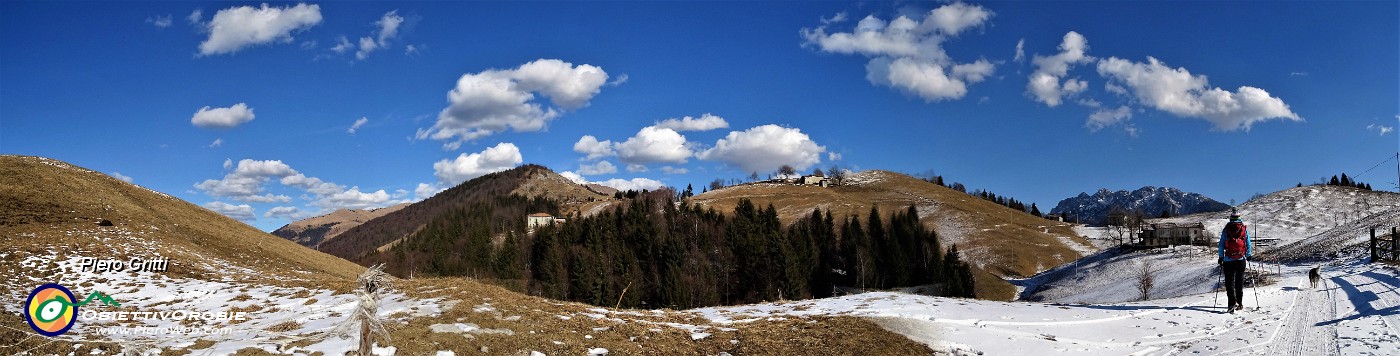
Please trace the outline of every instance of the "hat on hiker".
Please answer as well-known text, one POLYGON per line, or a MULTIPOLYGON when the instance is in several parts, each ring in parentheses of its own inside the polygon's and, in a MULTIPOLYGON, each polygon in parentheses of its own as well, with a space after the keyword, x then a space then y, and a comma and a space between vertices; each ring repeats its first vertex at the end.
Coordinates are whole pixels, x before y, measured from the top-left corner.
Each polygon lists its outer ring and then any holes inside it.
POLYGON ((1230 220, 1235 221, 1239 220, 1241 219, 1241 215, 1237 212, 1236 211, 1232 211, 1229 217, 1230 220))

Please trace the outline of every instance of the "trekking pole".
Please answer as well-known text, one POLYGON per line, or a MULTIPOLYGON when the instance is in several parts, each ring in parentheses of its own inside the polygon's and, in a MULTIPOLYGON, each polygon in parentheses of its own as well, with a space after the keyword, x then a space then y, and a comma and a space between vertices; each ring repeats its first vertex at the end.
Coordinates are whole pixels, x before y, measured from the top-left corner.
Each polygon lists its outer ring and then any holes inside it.
POLYGON ((1220 282, 1215 288, 1214 298, 1212 306, 1214 308, 1218 306, 1218 296, 1220 289, 1224 283, 1223 268, 1221 264, 1217 264, 1217 271, 1220 275, 1220 282))
POLYGON ((1251 275, 1251 282, 1253 293, 1255 297, 1256 301, 1256 310, 1262 309, 1259 302, 1257 288, 1257 272, 1251 275))

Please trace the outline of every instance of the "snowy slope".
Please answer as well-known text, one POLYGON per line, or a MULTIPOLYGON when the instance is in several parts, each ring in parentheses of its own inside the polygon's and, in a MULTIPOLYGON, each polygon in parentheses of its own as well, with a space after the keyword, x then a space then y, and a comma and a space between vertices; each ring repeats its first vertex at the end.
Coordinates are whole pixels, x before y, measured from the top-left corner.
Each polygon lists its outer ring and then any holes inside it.
POLYGON ((1400 319, 1394 311, 1400 307, 1400 273, 1389 267, 1354 263, 1326 271, 1327 283, 1317 290, 1307 286, 1303 268, 1286 268, 1279 284, 1257 288, 1246 293, 1246 306, 1253 310, 1225 315, 1214 302, 1212 292, 1141 302, 1094 305, 1068 305, 1022 302, 1001 302, 931 297, 894 293, 869 293, 826 299, 693 310, 719 323, 730 323, 814 315, 856 315, 876 318, 882 325, 944 353, 1005 355, 1028 354, 1116 355, 1221 354, 1244 352, 1257 354, 1352 355, 1393 355, 1400 352, 1400 319))

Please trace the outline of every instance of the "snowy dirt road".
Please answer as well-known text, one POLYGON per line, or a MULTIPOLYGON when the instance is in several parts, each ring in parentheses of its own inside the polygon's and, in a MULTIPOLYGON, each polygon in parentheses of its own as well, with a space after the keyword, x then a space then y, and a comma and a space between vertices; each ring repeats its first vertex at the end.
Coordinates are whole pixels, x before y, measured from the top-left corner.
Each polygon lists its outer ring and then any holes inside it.
POLYGON ((1245 291, 1246 311, 1233 314, 1222 313, 1224 300, 1213 306, 1213 293, 1129 303, 1097 304, 1057 304, 954 299, 881 292, 814 300, 701 309, 693 310, 721 323, 799 315, 858 315, 872 317, 887 328, 925 343, 939 352, 957 354, 1044 354, 1139 355, 1206 354, 1315 355, 1400 354, 1400 292, 1395 291, 1400 281, 1393 267, 1358 262, 1323 269, 1327 282, 1313 290, 1306 280, 1307 266, 1285 267, 1278 283, 1245 291))

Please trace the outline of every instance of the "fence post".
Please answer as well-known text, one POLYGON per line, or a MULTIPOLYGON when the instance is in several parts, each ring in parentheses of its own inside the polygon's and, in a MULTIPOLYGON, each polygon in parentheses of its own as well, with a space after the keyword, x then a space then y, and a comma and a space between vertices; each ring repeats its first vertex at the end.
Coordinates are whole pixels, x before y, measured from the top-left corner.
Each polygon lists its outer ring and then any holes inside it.
POLYGON ((1377 259, 1377 243, 1376 230, 1374 227, 1370 229, 1369 251, 1370 253, 1370 262, 1374 263, 1377 259))
POLYGON ((1400 240, 1400 234, 1396 234, 1396 227, 1390 227, 1390 262, 1400 261, 1400 249, 1396 249, 1396 240, 1400 240))

